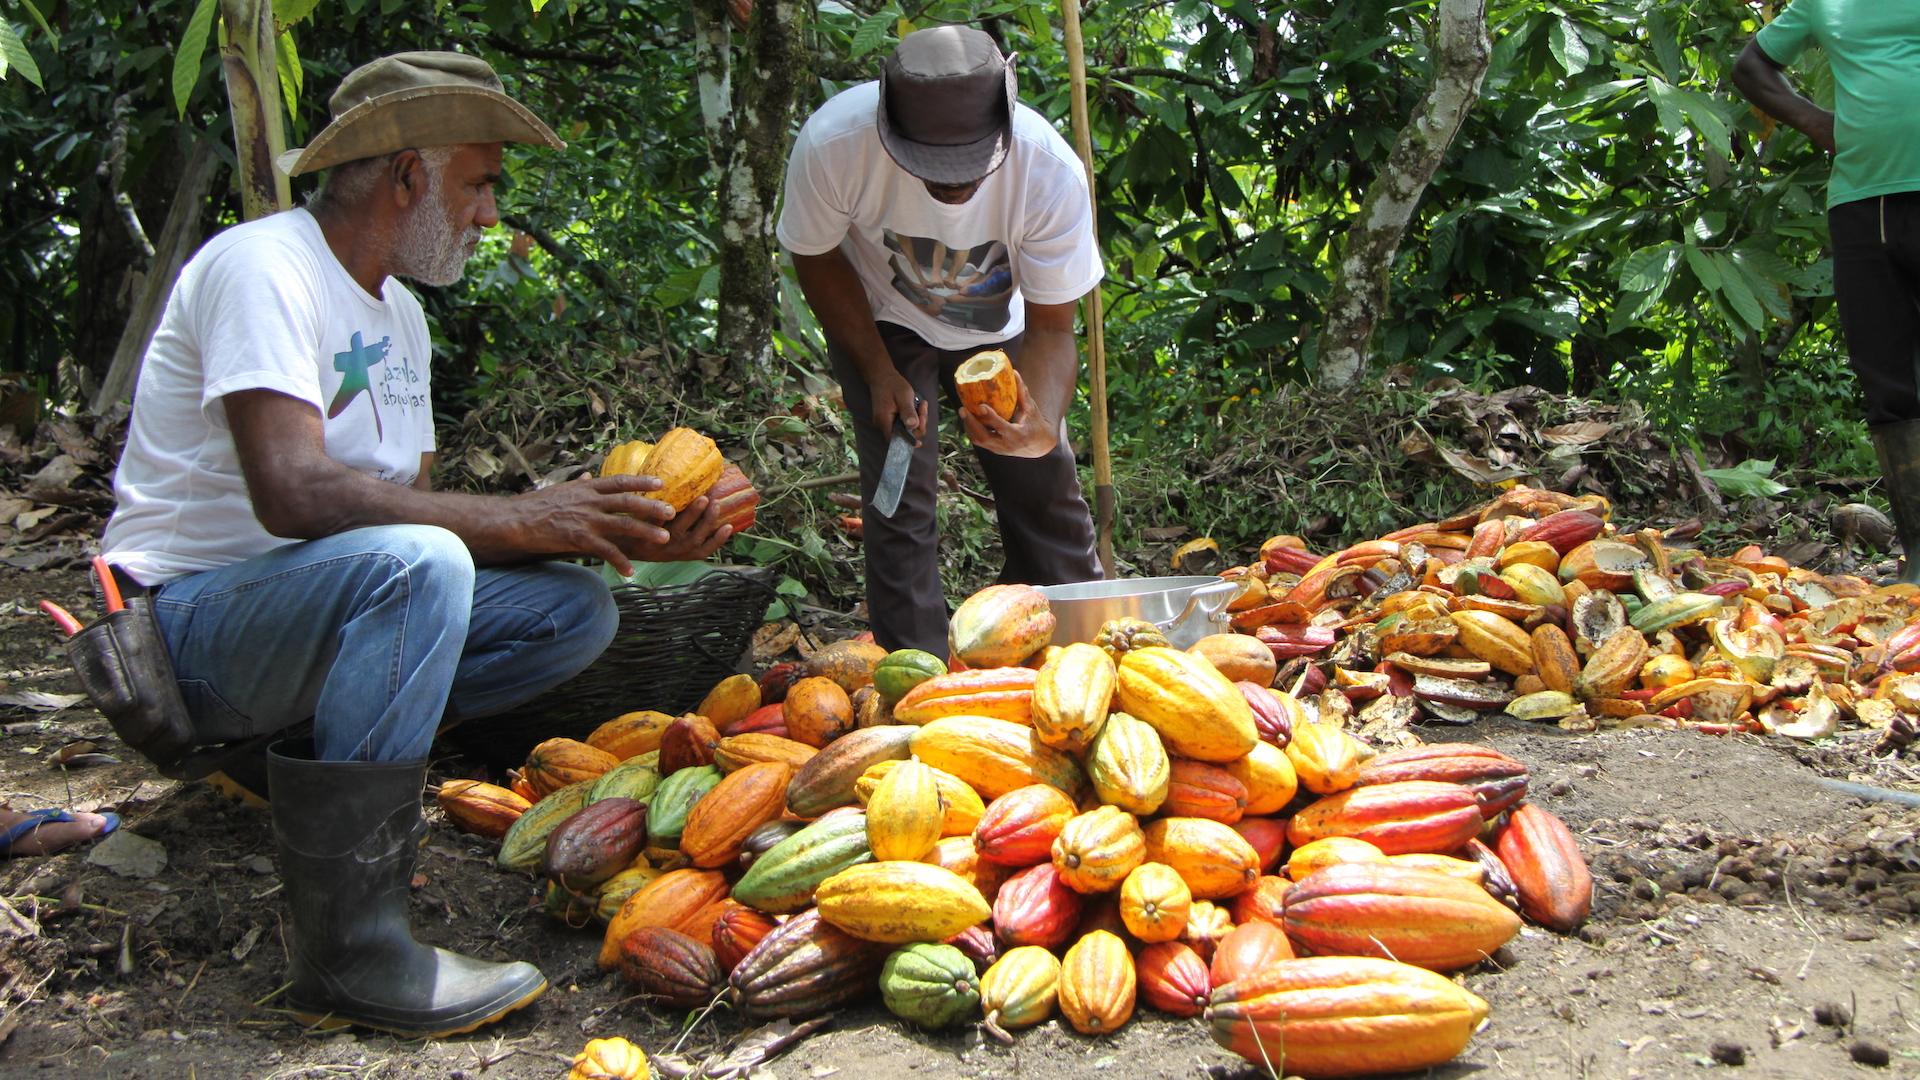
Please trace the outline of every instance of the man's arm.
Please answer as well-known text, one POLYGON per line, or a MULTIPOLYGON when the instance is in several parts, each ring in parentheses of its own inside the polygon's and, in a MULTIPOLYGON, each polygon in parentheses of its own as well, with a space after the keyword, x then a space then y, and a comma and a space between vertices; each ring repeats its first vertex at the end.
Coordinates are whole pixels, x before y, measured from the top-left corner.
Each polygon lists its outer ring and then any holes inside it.
POLYGON ((962 415, 963 423, 973 443, 990 452, 1015 457, 1040 457, 1052 452, 1058 441, 1061 421, 1073 400, 1079 373, 1078 343, 1074 331, 1077 301, 1063 304, 1045 305, 1028 302, 1025 306, 1026 326, 1016 365, 1020 395, 1013 417, 1000 417, 984 404, 962 415))
POLYGON ((432 474, 438 455, 432 452, 422 453, 418 472, 412 486, 419 491, 428 492, 433 490, 432 479, 432 474))
POLYGON ((880 337, 866 292, 848 258, 837 248, 820 255, 792 255, 802 293, 830 341, 848 355, 870 389, 873 403, 872 422, 883 435, 891 432, 895 415, 900 416, 917 441, 925 436, 926 405, 915 408, 915 393, 911 384, 898 372, 880 337))
POLYGON ((393 524, 424 524, 444 527, 462 537, 479 565, 492 565, 545 557, 582 555, 604 559, 624 576, 632 572, 629 555, 652 560, 703 558, 728 538, 732 530, 714 522, 703 497, 676 518, 669 506, 640 494, 660 486, 654 477, 619 476, 568 483, 509 497, 441 493, 380 481, 327 457, 320 411, 310 403, 269 390, 248 390, 222 397, 256 517, 272 535, 298 539, 317 538, 360 527, 393 524))
POLYGON ((1828 154, 1835 154, 1834 114, 1820 107, 1797 91, 1786 77, 1782 67, 1763 50, 1756 39, 1749 41, 1737 59, 1732 74, 1733 83, 1751 103, 1775 119, 1799 130, 1828 154))

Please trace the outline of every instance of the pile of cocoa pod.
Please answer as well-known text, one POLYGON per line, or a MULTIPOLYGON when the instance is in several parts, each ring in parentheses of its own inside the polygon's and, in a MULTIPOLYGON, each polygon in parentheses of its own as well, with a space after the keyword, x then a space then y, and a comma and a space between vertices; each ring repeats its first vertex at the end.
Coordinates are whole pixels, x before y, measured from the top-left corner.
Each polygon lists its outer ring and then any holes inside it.
POLYGON ((1269 688, 1278 664, 1251 636, 1174 650, 1147 625, 1111 624, 1096 643, 1048 644, 1054 623, 1037 589, 999 585, 974 596, 954 616, 955 670, 929 655, 847 640, 822 649, 803 665, 725 680, 688 716, 641 712, 612 719, 584 741, 549 739, 502 788, 465 779, 440 786, 438 803, 461 828, 500 839, 499 866, 545 877, 544 908, 572 927, 602 926, 599 961, 660 1005, 692 1009, 723 999, 751 1018, 810 1016, 875 992, 898 1016, 928 1028, 973 1021, 999 1040, 1059 1013, 1077 1031, 1096 1037, 1120 1029, 1141 1003, 1178 1017, 1205 1016, 1216 1041, 1249 1059, 1312 1077, 1424 1068, 1456 1056, 1487 1017, 1487 1004, 1449 977, 1496 952, 1528 918, 1564 932, 1586 919, 1592 882, 1572 834, 1548 811, 1526 802, 1527 766, 1488 747, 1450 743, 1379 753, 1341 728, 1313 721, 1289 694, 1269 688))
POLYGON ((1493 710, 1574 730, 1623 725, 1686 728, 1712 733, 1761 732, 1817 739, 1850 725, 1882 730, 1881 752, 1910 742, 1920 710, 1920 592, 1910 585, 1878 589, 1856 576, 1816 574, 1753 546, 1713 558, 1652 528, 1620 533, 1610 522, 1606 500, 1517 487, 1482 507, 1443 521, 1418 525, 1323 556, 1288 535, 1267 540, 1256 563, 1225 572, 1247 584, 1230 606, 1232 627, 1266 642, 1282 665, 1277 684, 1293 689, 1309 713, 1387 744, 1403 739, 1411 722, 1466 723, 1493 710))

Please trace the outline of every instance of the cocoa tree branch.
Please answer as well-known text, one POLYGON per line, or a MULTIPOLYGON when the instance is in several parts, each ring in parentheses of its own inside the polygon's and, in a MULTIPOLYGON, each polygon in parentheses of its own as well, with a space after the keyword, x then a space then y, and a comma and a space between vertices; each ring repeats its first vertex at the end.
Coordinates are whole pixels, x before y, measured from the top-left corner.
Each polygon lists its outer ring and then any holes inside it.
POLYGON ((578 270, 584 274, 609 296, 617 296, 621 291, 607 270, 597 262, 581 255, 523 216, 516 214, 502 214, 501 222, 525 234, 569 270, 578 270))
POLYGON ((526 45, 499 34, 492 34, 486 39, 489 47, 520 59, 579 64, 584 66, 602 69, 619 68, 628 62, 626 58, 581 50, 553 48, 526 45))

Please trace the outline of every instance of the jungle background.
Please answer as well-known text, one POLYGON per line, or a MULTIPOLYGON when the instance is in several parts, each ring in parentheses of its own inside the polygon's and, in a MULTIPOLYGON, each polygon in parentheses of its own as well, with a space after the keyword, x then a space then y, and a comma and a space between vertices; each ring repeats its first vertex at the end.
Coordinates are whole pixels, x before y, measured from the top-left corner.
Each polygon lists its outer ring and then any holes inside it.
MULTIPOLYGON (((1448 513, 1509 479, 1607 493, 1635 523, 1703 517, 1708 541, 1822 545, 1830 507, 1866 496, 1874 470, 1838 331, 1824 246, 1824 154, 1745 107, 1728 80, 1733 58, 1772 8, 1739 0, 1448 3, 1482 13, 1491 47, 1479 91, 1381 273, 1387 297, 1358 366, 1323 364, 1323 335, 1351 225, 1430 86, 1439 2, 1092 0, 1082 8, 1101 245, 1120 569, 1162 573, 1180 541, 1211 535, 1231 554, 1279 531, 1331 545, 1448 513)), ((775 565, 831 607, 858 601, 858 544, 841 527, 852 443, 811 318, 769 237, 787 145, 803 117, 833 92, 870 77, 901 32, 941 21, 980 24, 1016 55, 1022 99, 1068 131, 1069 78, 1058 9, 1014 0, 692 0, 277 0, 270 32, 288 146, 325 126, 327 96, 351 67, 403 48, 477 52, 570 143, 566 151, 510 153, 503 218, 460 284, 421 293, 436 335, 443 486, 509 491, 576 472, 614 442, 685 422, 714 434, 762 490, 761 525, 731 547, 732 559, 775 565)), ((126 390, 102 389, 164 261, 244 214, 221 53, 237 0, 0 0, 0 338, 7 350, 0 456, 33 502, 65 486, 64 511, 14 520, 8 540, 33 541, 106 497, 126 390)), ((950 425, 943 554, 955 596, 998 572, 990 501, 950 425)), ((1830 101, 1831 80, 1817 55, 1792 73, 1817 100, 1830 101)), ((1089 459, 1085 379, 1071 428, 1084 465, 1089 459)))

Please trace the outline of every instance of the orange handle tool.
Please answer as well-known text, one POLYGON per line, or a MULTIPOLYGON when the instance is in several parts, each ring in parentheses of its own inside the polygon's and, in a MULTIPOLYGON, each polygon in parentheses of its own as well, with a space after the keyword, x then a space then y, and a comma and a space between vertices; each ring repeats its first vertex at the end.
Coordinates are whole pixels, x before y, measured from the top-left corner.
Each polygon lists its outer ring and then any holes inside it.
POLYGON ((71 636, 79 632, 82 628, 81 623, 70 613, 60 605, 51 600, 43 599, 39 603, 40 608, 50 616, 67 636, 71 636))
POLYGON ((111 613, 123 609, 125 605, 111 567, 101 556, 94 556, 91 561, 92 568, 100 584, 106 612, 111 613))

